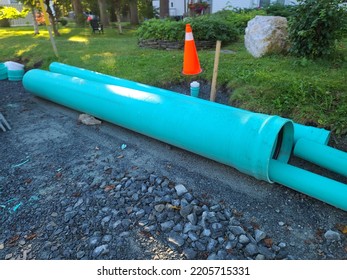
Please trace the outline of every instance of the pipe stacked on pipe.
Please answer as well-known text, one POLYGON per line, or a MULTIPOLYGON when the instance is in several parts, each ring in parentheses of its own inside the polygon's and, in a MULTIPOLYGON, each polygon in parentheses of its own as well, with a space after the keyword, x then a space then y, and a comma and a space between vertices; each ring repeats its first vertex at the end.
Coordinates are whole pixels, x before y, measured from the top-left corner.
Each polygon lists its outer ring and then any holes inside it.
POLYGON ((256 178, 270 182, 276 182, 287 186, 347 211, 347 189, 346 185, 287 164, 295 142, 299 151, 302 144, 302 138, 308 141, 313 141, 320 147, 327 143, 330 133, 325 130, 295 124, 290 120, 279 117, 251 112, 219 104, 134 82, 105 75, 87 70, 58 63, 51 63, 50 68, 51 72, 39 70, 31 70, 26 73, 23 79, 23 84, 26 90, 38 96, 135 131, 230 166, 256 178), (298 138, 293 137, 296 129, 298 138))

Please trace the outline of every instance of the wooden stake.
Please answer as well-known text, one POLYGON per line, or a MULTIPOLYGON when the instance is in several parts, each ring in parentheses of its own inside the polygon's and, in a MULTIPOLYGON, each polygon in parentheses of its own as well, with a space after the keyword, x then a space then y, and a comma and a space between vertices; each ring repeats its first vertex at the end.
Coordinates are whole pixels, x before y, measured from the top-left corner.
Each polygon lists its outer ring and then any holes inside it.
POLYGON ((217 80, 218 70, 219 60, 221 45, 221 41, 218 40, 216 43, 216 49, 215 56, 213 73, 211 89, 210 96, 210 101, 213 101, 214 103, 216 96, 216 90, 217 80))

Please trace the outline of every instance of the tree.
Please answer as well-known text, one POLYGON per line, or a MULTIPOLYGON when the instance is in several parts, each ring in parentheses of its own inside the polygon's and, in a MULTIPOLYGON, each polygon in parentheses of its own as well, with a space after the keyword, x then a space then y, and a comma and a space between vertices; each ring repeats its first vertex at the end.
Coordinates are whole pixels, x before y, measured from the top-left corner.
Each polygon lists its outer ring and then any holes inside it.
POLYGON ((58 30, 55 18, 55 15, 54 15, 52 10, 49 4, 50 4, 50 0, 44 0, 44 2, 46 5, 46 11, 48 14, 50 22, 52 26, 53 31, 55 36, 60 36, 60 34, 58 30))
POLYGON ((83 13, 83 9, 82 7, 81 0, 72 0, 72 4, 75 16, 75 21, 77 26, 82 27, 84 26, 85 22, 85 17, 83 13))
POLYGON ((164 18, 169 16, 169 0, 160 0, 160 18, 164 18))
POLYGON ((137 4, 138 6, 138 1, 136 0, 129 0, 130 17, 130 23, 133 25, 137 25, 139 24, 138 13, 138 9, 137 4))
POLYGON ((121 15, 122 5, 124 0, 113 0, 112 8, 113 6, 115 13, 115 14, 117 18, 118 29, 120 34, 124 33, 123 32, 121 22, 121 15))
POLYGON ((10 25, 10 24, 9 20, 12 19, 25 18, 29 11, 28 9, 23 9, 20 13, 17 9, 13 7, 4 6, 0 6, 0 26, 9 27, 10 25))
POLYGON ((106 0, 98 0, 99 9, 100 13, 100 17, 101 23, 105 26, 109 26, 110 24, 109 19, 109 15, 107 11, 107 5, 106 0))
POLYGON ((33 21, 34 33, 35 35, 39 34, 39 29, 38 24, 36 20, 36 8, 37 4, 35 0, 22 0, 22 2, 25 6, 29 8, 31 12, 33 17, 33 21))

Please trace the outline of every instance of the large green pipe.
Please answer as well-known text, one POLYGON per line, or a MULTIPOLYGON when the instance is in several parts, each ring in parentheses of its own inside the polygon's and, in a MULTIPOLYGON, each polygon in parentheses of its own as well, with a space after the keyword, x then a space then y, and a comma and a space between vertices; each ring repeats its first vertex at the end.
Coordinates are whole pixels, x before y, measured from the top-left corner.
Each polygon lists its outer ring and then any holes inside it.
MULTIPOLYGON (((78 77, 84 79, 98 82, 107 84, 111 84, 144 91, 162 95, 167 95, 178 94, 175 92, 147 85, 124 79, 119 78, 88 70, 80 68, 57 62, 50 63, 49 70, 52 72, 58 73, 74 77, 78 77)), ((323 129, 310 126, 306 126, 294 123, 294 143, 296 143, 298 139, 303 138, 311 140, 321 144, 327 144, 329 140, 330 136, 330 131, 323 129)), ((231 108, 235 110, 244 111, 244 110, 232 107, 231 108)))
POLYGON ((295 145, 294 150, 294 155, 301 158, 333 171, 342 175, 347 176, 347 153, 339 150, 304 139, 299 139, 295 145))
POLYGON ((347 185, 299 168, 276 160, 271 160, 270 162, 269 173, 270 179, 278 183, 282 184, 295 190, 315 198, 341 209, 347 212, 347 185))
POLYGON ((23 84, 26 90, 38 96, 94 116, 173 145, 201 155, 233 167, 256 178, 271 182, 269 175, 269 163, 272 157, 287 163, 291 153, 293 142, 293 125, 291 121, 277 116, 271 116, 232 109, 228 106, 202 100, 198 102, 196 98, 179 94, 169 95, 161 95, 134 89, 91 81, 75 77, 39 70, 29 70, 23 78, 23 84))

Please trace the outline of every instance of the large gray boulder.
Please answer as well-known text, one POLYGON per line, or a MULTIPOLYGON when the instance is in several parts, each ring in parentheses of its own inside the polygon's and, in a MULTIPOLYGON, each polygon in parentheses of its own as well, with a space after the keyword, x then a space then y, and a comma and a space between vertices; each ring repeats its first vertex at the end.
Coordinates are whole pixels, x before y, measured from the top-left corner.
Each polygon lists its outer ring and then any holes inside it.
POLYGON ((288 34, 287 30, 288 26, 286 18, 277 16, 257 16, 248 22, 247 27, 245 31, 245 45, 249 53, 250 53, 255 57, 261 57, 266 54, 280 53, 286 51, 288 48, 288 34))

